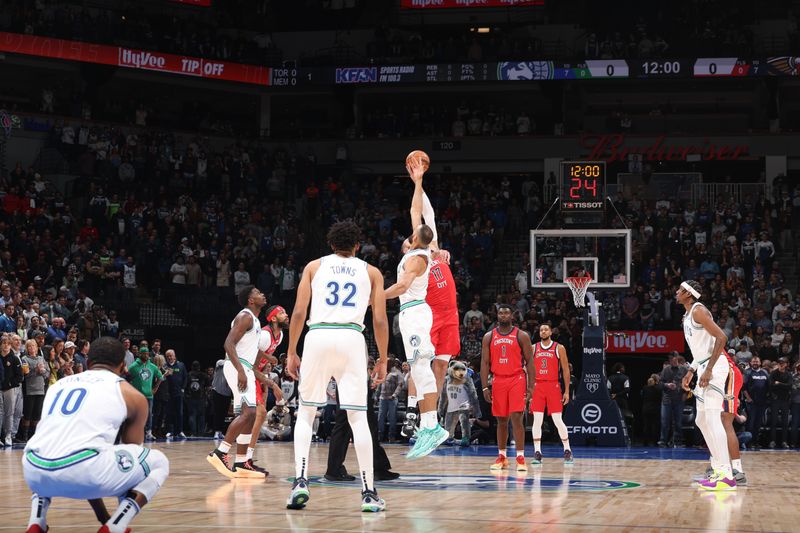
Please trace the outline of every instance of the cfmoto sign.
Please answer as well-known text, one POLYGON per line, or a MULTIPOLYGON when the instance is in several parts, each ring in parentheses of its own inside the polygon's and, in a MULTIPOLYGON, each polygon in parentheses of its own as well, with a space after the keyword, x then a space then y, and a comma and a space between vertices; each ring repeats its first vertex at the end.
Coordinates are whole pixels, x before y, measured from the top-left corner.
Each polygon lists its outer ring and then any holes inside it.
POLYGON ((582 408, 581 413, 581 417, 585 423, 591 425, 597 423, 600 419, 602 415, 602 411, 598 405, 593 403, 588 403, 582 408))

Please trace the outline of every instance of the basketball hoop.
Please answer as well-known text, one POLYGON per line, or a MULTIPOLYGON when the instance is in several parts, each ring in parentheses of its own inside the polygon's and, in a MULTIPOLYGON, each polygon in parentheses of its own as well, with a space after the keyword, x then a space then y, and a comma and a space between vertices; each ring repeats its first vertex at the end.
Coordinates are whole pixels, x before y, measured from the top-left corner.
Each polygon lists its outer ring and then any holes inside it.
POLYGON ((590 276, 573 276, 564 278, 564 282, 568 285, 573 295, 574 305, 579 308, 585 307, 585 298, 588 287, 592 279, 590 276))

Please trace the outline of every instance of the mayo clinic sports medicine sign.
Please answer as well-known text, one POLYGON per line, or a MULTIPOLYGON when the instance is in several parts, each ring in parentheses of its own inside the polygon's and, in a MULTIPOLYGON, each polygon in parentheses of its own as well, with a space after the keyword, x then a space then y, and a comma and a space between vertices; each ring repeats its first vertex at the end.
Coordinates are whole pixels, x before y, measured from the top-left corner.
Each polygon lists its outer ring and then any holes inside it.
POLYGON ((684 351, 685 340, 683 331, 608 331, 606 352, 619 354, 626 353, 668 353, 674 351, 681 353, 684 351))

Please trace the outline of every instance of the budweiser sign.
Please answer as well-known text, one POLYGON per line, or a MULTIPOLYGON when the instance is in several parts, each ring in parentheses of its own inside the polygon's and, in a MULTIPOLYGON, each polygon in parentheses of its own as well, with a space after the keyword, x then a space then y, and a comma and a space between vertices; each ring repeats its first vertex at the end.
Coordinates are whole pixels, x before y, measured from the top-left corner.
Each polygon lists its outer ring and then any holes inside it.
POLYGON ((682 331, 607 331, 607 353, 667 353, 672 351, 683 352, 685 339, 682 331))
POLYGON ((590 152, 584 159, 596 161, 603 160, 609 163, 617 161, 627 161, 629 155, 640 154, 645 161, 656 161, 685 160, 690 155, 700 155, 703 160, 737 160, 749 153, 749 145, 738 145, 716 144, 706 137, 701 144, 675 144, 666 142, 667 137, 663 135, 656 138, 650 143, 631 145, 631 141, 623 134, 617 134, 597 135, 582 135, 580 139, 581 146, 590 152))
POLYGON ((468 8, 494 7, 496 8, 522 6, 544 6, 544 0, 401 0, 401 7, 405 9, 468 8))

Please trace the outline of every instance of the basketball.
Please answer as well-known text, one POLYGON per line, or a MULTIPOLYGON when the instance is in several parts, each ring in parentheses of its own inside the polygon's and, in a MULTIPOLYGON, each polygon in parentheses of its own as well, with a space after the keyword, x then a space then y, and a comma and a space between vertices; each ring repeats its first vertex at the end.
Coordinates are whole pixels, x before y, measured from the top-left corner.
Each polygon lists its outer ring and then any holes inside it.
POLYGON ((406 160, 406 164, 409 165, 412 161, 416 160, 421 162, 426 172, 429 168, 430 164, 430 159, 427 153, 421 150, 414 150, 408 154, 406 160))

